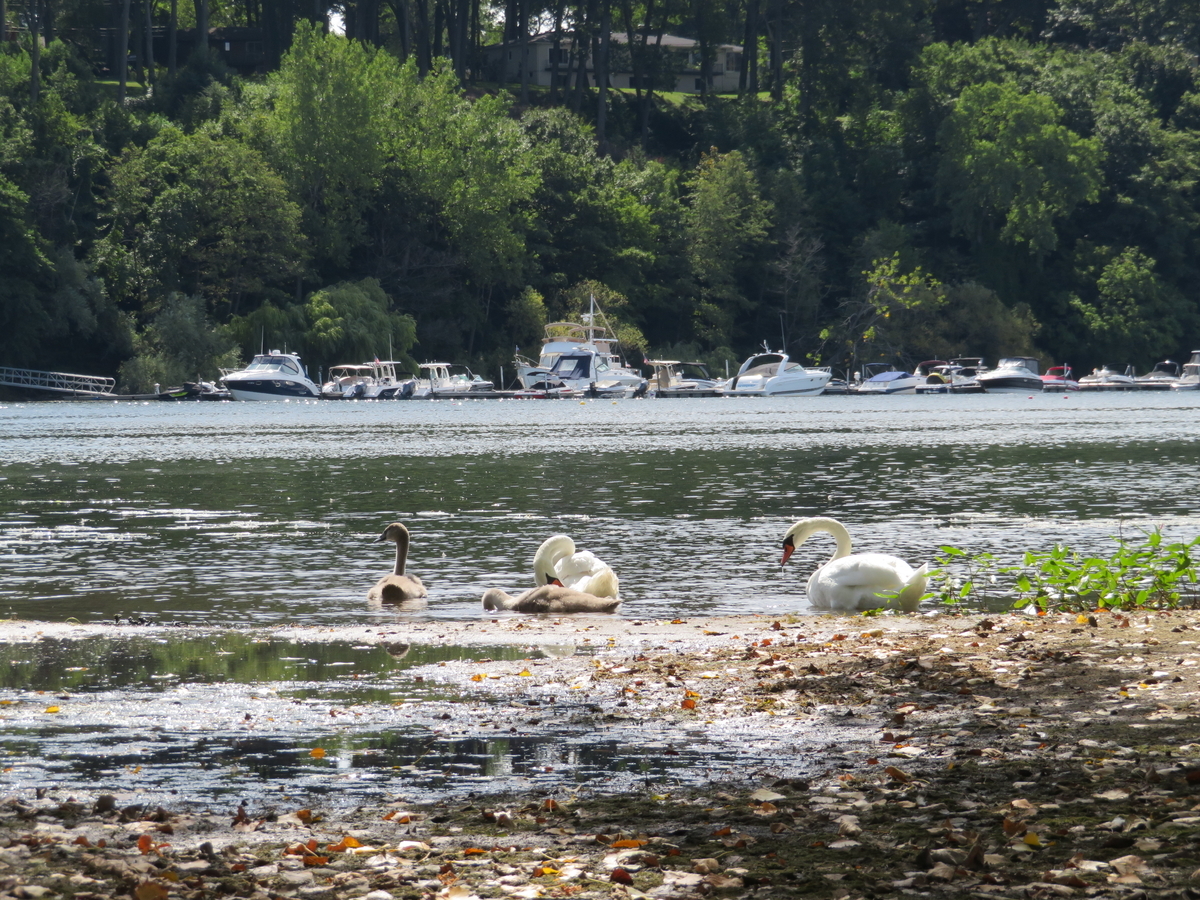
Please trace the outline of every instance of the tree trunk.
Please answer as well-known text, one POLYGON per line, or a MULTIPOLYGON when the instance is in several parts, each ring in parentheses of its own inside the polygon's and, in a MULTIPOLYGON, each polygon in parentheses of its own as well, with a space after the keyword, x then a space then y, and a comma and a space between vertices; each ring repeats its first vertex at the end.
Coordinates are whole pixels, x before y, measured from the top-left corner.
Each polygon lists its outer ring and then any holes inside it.
POLYGON ((561 41, 561 31, 565 0, 556 0, 555 6, 554 33, 551 55, 551 67, 549 101, 552 106, 556 102, 560 67, 561 41))
POLYGON ((178 27, 178 0, 171 0, 170 7, 170 15, 168 33, 168 73, 173 78, 177 73, 177 49, 178 27))
POLYGON ((7 19, 8 11, 7 0, 0 0, 0 44, 6 43, 8 34, 8 24, 7 19))
POLYGON ((609 71, 609 55, 611 23, 610 19, 611 13, 610 0, 600 0, 601 5, 600 18, 600 43, 596 66, 597 96, 597 132, 598 152, 602 155, 607 155, 607 137, 606 133, 609 71))
POLYGON ((209 49, 209 11, 208 0, 195 0, 195 8, 197 27, 197 39, 196 52, 202 52, 206 57, 209 49))
POLYGON ((748 0, 747 29, 747 41, 744 51, 742 66, 742 70, 746 75, 747 87, 750 98, 755 98, 759 90, 758 69, 759 4, 758 0, 748 0))
POLYGON ((428 0, 415 0, 417 16, 417 32, 415 38, 417 61, 419 75, 423 77, 428 74, 431 66, 432 57, 431 52, 431 39, 429 17, 428 0))
POLYGON ((529 38, 528 15, 529 0, 519 0, 518 7, 518 18, 520 49, 519 57, 521 70, 520 77, 520 103, 527 106, 529 100, 529 38))
POLYGON ((119 83, 118 88, 118 102, 123 104, 126 98, 128 74, 128 48, 129 32, 130 0, 122 0, 122 6, 121 25, 119 29, 118 58, 119 83))
POLYGON ((773 100, 777 102, 782 101, 783 89, 783 0, 774 0, 773 19, 770 29, 770 47, 772 82, 771 92, 773 100))
POLYGON ((41 16, 40 4, 42 0, 31 0, 29 11, 29 23, 31 43, 30 95, 32 104, 36 105, 39 101, 40 91, 40 46, 41 40, 39 20, 41 16))
POLYGON ((153 0, 144 0, 145 14, 145 53, 149 83, 153 84, 155 80, 154 63, 153 20, 153 0))

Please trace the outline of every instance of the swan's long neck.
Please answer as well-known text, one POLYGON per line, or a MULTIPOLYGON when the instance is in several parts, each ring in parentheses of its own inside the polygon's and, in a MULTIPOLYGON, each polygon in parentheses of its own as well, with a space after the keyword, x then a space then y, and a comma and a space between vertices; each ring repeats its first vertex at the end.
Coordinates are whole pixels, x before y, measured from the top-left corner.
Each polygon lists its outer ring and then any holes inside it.
POLYGON ((405 575, 406 560, 409 547, 409 536, 406 531, 402 531, 397 535, 396 546, 396 559, 394 569, 394 575, 399 576, 405 575))
POLYGON ((823 530, 832 535, 836 541, 836 549, 829 561, 831 562, 850 555, 852 548, 852 542, 848 531, 839 521, 828 519, 820 524, 818 530, 823 530))

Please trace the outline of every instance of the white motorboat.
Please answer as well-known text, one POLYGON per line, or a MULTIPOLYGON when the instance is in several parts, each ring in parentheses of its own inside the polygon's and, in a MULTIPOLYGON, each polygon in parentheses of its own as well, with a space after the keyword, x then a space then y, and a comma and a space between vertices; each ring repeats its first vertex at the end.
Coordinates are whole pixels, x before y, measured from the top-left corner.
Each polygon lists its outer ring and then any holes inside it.
POLYGON ((654 375, 651 380, 651 386, 654 396, 662 398, 707 397, 719 396, 722 392, 721 383, 717 380, 712 378, 706 367, 702 363, 667 360, 647 360, 646 364, 654 367, 654 375))
POLYGON ((243 369, 234 371, 223 370, 222 382, 233 398, 239 400, 279 400, 319 398, 321 389, 308 377, 299 355, 273 350, 269 352, 256 355, 248 366, 243 369))
POLYGON ((805 367, 782 352, 767 351, 750 357, 742 365, 735 376, 728 381, 724 390, 725 396, 809 396, 821 394, 833 375, 829 367, 805 367))
POLYGON ((1035 357, 1007 357, 1001 359, 995 368, 977 375, 976 380, 986 392, 1040 392, 1042 388, 1042 381, 1038 373, 1039 363, 1035 357))
POLYGON ((1072 370, 1069 365, 1065 365, 1051 367, 1041 376, 1042 384, 1042 390, 1046 392, 1073 391, 1081 390, 1079 382, 1072 377, 1072 370))
POLYGON ((523 389, 537 390, 536 385, 549 383, 555 379, 568 381, 566 386, 572 390, 628 396, 645 393, 648 383, 640 373, 628 367, 615 351, 619 341, 604 322, 603 313, 592 296, 589 314, 582 315, 583 323, 553 322, 543 327, 545 335, 537 364, 518 354, 515 359, 518 379, 523 389), (581 357, 594 354, 583 366, 581 357), (572 358, 566 362, 562 362, 564 355, 572 358))
POLYGON ((1097 391, 1132 390, 1137 388, 1130 366, 1123 375, 1107 366, 1101 366, 1088 375, 1078 378, 1081 391, 1097 391))
POLYGON ((964 357, 951 359, 949 364, 953 371, 953 376, 949 386, 949 391, 956 394, 961 393, 983 393, 985 389, 978 381, 978 376, 988 371, 984 359, 979 357, 964 357))
POLYGON ((945 360, 927 360, 916 366, 913 372, 895 370, 883 371, 864 377, 857 389, 858 394, 880 394, 887 395, 904 393, 909 394, 916 393, 918 388, 929 384, 929 379, 933 379, 933 383, 944 385, 948 383, 948 375, 936 370, 949 365, 945 360))
POLYGON ((372 363, 339 365, 330 367, 327 381, 322 385, 321 394, 322 399, 401 399, 413 390, 415 382, 412 378, 398 378, 395 361, 376 361, 372 363))
POLYGON ((491 393, 494 389, 493 383, 475 374, 467 366, 440 362, 427 362, 419 365, 419 373, 411 393, 412 399, 433 399, 446 397, 467 396, 473 391, 491 393))
POLYGON ((1183 365, 1181 377, 1171 385, 1173 390, 1200 390, 1200 350, 1194 350, 1189 362, 1183 365))
POLYGON ((1181 378, 1180 365, 1170 360, 1165 360, 1156 364, 1152 371, 1142 376, 1135 377, 1135 385, 1140 390, 1170 390, 1175 383, 1181 378))

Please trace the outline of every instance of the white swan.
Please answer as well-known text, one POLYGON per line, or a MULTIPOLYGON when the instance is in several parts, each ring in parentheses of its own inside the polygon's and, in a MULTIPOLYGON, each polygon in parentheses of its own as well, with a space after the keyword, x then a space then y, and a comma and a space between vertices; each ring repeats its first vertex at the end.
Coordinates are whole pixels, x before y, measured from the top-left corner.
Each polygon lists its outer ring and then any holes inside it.
POLYGON ((369 591, 367 597, 369 603, 399 603, 427 597, 427 591, 420 579, 405 574, 406 560, 410 542, 409 530, 402 524, 397 522, 389 525, 374 543, 389 541, 396 542, 396 559, 393 573, 382 577, 369 591))
POLYGON ((533 565, 535 585, 541 586, 554 584, 593 596, 619 598, 619 580, 611 567, 601 561, 589 551, 577 551, 573 540, 567 535, 557 534, 544 541, 535 554, 533 565))
POLYGON ((829 517, 815 517, 799 520, 790 527, 784 538, 781 566, 786 563, 796 547, 816 532, 827 532, 835 537, 837 548, 830 560, 815 570, 808 581, 807 592, 810 603, 816 608, 848 611, 890 607, 912 612, 916 609, 925 591, 928 575, 928 564, 915 570, 901 558, 881 553, 863 553, 851 555, 851 539, 845 525, 829 517), (895 596, 879 596, 883 593, 895 596))
POLYGON ((482 600, 484 610, 509 610, 524 613, 559 614, 574 613, 610 613, 615 611, 621 602, 619 598, 597 596, 557 585, 550 584, 533 588, 513 597, 497 587, 484 592, 482 600))

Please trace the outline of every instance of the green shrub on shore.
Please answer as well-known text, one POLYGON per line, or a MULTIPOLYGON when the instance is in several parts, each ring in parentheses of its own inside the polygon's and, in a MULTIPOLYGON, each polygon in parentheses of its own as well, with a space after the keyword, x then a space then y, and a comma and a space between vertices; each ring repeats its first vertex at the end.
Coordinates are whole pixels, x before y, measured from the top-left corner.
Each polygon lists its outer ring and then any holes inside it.
POLYGON ((1200 535, 1189 541, 1166 542, 1158 529, 1146 533, 1140 543, 1116 536, 1117 550, 1107 557, 1082 554, 1061 543, 1046 551, 1025 553, 1021 565, 1001 567, 992 553, 970 554, 959 548, 944 545, 940 550, 929 596, 947 605, 986 605, 997 599, 1007 599, 1016 610, 1031 607, 1044 611, 1069 611, 1194 608, 1200 605, 1200 582, 1197 577, 1200 535))

